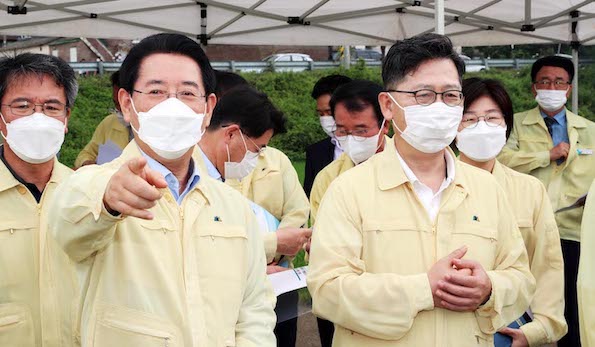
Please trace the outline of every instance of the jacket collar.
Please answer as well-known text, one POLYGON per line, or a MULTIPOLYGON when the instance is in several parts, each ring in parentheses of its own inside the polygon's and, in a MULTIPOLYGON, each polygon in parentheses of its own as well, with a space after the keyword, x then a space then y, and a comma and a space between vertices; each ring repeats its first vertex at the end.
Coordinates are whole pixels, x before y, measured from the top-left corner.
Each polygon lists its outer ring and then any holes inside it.
MULTIPOLYGON (((535 107, 537 108, 532 109, 527 112, 527 115, 521 124, 527 125, 540 124, 546 129, 547 129, 539 108, 540 107, 535 107)), ((583 118, 573 113, 569 110, 565 109, 566 113, 567 125, 568 128, 585 128, 586 124, 583 118)))
MULTIPOLYGON (((194 161, 195 167, 199 174, 200 178, 197 184, 190 190, 198 190, 205 198, 209 203, 210 199, 210 196, 208 184, 209 183, 205 184, 206 181, 211 182, 215 181, 203 173, 206 171, 200 169, 205 167, 203 162, 202 164, 202 158, 199 157, 200 161, 197 160, 196 155, 196 144, 193 149, 193 153, 192 158, 194 161)), ((131 159, 136 158, 142 157, 142 154, 135 140, 131 140, 129 144, 125 147, 121 155, 118 159, 119 160, 111 162, 119 166, 131 159)), ((160 189, 163 194, 169 193, 169 187, 160 189)))
MULTIPOLYGON (((395 138, 393 137, 390 141, 386 141, 384 151, 378 154, 378 158, 373 163, 375 169, 379 190, 388 190, 399 186, 409 181, 409 180, 397 156, 397 152, 395 144, 395 138)), ((446 147, 445 151, 448 151, 454 161, 455 169, 455 175, 452 184, 465 188, 467 185, 467 181, 465 175, 461 174, 461 165, 460 161, 456 159, 454 152, 448 147, 446 147)))
MULTIPOLYGON (((4 162, 0 160, 0 192, 5 191, 9 189, 17 186, 21 184, 12 174, 4 162)), ((46 186, 51 183, 55 183, 57 184, 63 181, 72 171, 68 168, 59 162, 55 156, 54 158, 54 166, 48 182, 46 186)))

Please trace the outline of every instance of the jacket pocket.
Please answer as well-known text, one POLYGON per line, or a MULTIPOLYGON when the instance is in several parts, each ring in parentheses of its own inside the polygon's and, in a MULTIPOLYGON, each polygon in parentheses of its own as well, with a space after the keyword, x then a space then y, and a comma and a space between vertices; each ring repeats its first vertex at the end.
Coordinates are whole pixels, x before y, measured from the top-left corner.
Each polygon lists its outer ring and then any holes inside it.
POLYGON ((0 346, 17 346, 32 347, 36 345, 35 340, 35 335, 32 317, 29 309, 23 305, 12 303, 5 304, 0 304, 0 346))
POLYGON ((95 326, 94 336, 92 346, 100 347, 123 346, 166 347, 182 346, 177 330, 172 324, 151 314, 123 307, 122 306, 99 306, 95 326))
POLYGON ((247 260, 248 252, 247 246, 248 242, 246 231, 244 227, 237 225, 218 225, 207 225, 197 228, 196 240, 196 249, 197 261, 202 278, 213 280, 226 282, 231 280, 237 283, 241 281, 245 278, 246 270, 241 264, 247 260), (205 265, 204 259, 218 259, 205 265))
POLYGON ((464 258, 479 261, 486 271, 493 269, 495 260, 498 242, 497 230, 486 225, 466 224, 462 225, 457 225, 452 233, 452 241, 450 249, 453 250, 465 245, 467 246, 468 250, 464 258))

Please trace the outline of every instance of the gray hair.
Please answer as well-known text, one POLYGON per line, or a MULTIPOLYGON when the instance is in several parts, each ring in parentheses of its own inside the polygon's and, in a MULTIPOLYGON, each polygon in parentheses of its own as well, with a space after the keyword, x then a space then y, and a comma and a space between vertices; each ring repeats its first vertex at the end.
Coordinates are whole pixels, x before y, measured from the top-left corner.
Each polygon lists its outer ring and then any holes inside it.
POLYGON ((78 84, 74 70, 64 61, 54 56, 41 54, 24 53, 11 57, 7 57, 0 59, 0 101, 3 98, 10 84, 23 77, 30 76, 39 76, 40 78, 45 75, 49 76, 55 81, 57 85, 63 88, 65 94, 67 107, 72 107, 76 98, 78 91, 78 84))

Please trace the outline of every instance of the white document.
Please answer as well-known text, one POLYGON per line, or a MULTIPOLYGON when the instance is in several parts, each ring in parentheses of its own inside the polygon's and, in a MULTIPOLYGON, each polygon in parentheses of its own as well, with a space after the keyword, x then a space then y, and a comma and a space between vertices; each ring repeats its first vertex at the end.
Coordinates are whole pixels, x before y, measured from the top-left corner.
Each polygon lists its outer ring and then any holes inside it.
POLYGON ((306 279, 308 267, 304 266, 299 268, 294 269, 290 269, 286 271, 279 272, 268 275, 268 277, 277 296, 289 292, 306 287, 306 279))
POLYGON ((122 152, 123 152, 121 148, 109 139, 106 143, 99 145, 98 150, 98 155, 96 161, 98 165, 104 164, 111 161, 120 156, 122 152))

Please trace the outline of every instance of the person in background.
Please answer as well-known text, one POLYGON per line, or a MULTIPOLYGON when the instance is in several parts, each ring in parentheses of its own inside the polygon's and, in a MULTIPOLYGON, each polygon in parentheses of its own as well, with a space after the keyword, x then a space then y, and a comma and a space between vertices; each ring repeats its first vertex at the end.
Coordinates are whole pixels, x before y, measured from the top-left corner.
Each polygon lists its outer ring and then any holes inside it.
POLYGON ((53 235, 73 261, 88 265, 86 296, 82 307, 81 338, 83 346, 274 346, 274 300, 271 296, 260 228, 248 203, 237 191, 201 173, 192 154, 210 120, 216 101, 214 72, 206 55, 197 42, 180 34, 156 34, 143 39, 131 49, 120 69, 121 88, 118 97, 124 117, 134 130, 134 139, 117 159, 104 165, 91 165, 78 170, 55 190, 60 199, 51 201, 49 222, 53 235))
POLYGON ((250 86, 246 79, 238 74, 232 72, 219 70, 215 70, 216 83, 215 94, 218 100, 220 99, 231 90, 237 87, 244 86, 250 86))
POLYGON ((49 234, 48 228, 49 204, 56 195, 56 187, 73 172, 57 160, 56 155, 62 146, 78 88, 76 74, 66 62, 50 55, 25 53, 16 56, 0 59, 0 128, 4 143, 0 148, 0 257, 0 346, 39 347, 63 347, 78 346, 76 320, 76 310, 79 298, 77 281, 74 265, 49 234))
MULTIPOLYGON (((310 196, 310 221, 314 224, 319 205, 327 189, 334 179, 344 172, 366 160, 374 154, 383 150, 386 139, 385 136, 388 132, 388 124, 384 121, 378 100, 378 96, 383 90, 381 86, 373 82, 361 80, 355 80, 337 87, 330 100, 331 115, 336 123, 333 135, 345 152, 319 172, 315 178, 310 196)), ((324 319, 317 317, 318 328, 322 347, 331 347, 334 330, 333 323, 324 319)))
POLYGON ((383 151, 337 177, 328 189, 319 209, 312 241, 307 282, 313 301, 313 313, 335 323, 334 345, 343 347, 368 346, 493 346, 493 333, 521 315, 528 306, 536 283, 530 272, 525 247, 505 194, 491 174, 458 161, 448 146, 454 139, 463 114, 461 84, 465 66, 448 37, 436 34, 423 34, 394 43, 383 62, 382 73, 385 91, 378 96, 385 121, 392 122, 395 133, 393 140, 386 143, 383 151))
MULTIPOLYGON (((270 140, 275 135, 284 133, 286 120, 282 112, 276 109, 266 95, 250 87, 234 87, 219 100, 213 112, 213 116, 194 156, 202 169, 215 179, 223 181, 240 191, 242 195, 267 211, 280 221, 277 232, 264 234, 264 246, 268 263, 278 267, 268 267, 268 272, 282 270, 278 266, 290 267, 292 258, 309 240, 312 230, 302 228, 307 221, 309 210, 308 201, 299 182, 297 174, 290 161, 281 151, 267 146, 270 140)), ((278 346, 294 346, 297 335, 297 292, 291 292, 278 297, 277 308, 278 323, 275 329, 278 346)))
POLYGON ((112 93, 112 98, 115 109, 99 123, 90 141, 79 154, 75 161, 75 168, 79 168, 86 165, 106 163, 116 158, 133 138, 132 130, 129 123, 124 120, 118 100, 119 82, 119 70, 111 75, 112 93))
POLYGON ((333 135, 344 152, 335 160, 318 173, 314 181, 310 197, 311 210, 310 217, 313 225, 315 222, 316 214, 324 194, 334 179, 344 172, 365 161, 375 154, 383 150, 390 124, 384 120, 378 101, 378 96, 383 90, 382 86, 368 80, 353 80, 337 88, 330 99, 331 114, 336 124, 333 135))
POLYGON ((331 115, 330 105, 329 104, 331 96, 337 87, 351 81, 349 77, 341 75, 329 75, 318 80, 315 85, 311 94, 312 98, 316 99, 316 111, 322 128, 328 137, 307 147, 306 150, 306 157, 304 183, 304 190, 309 198, 316 175, 325 167, 340 156, 343 152, 337 142, 333 137, 332 132, 335 126, 334 120, 331 115))
POLYGON ((580 333, 581 342, 583 347, 595 347, 595 271, 593 271, 593 264, 595 264, 595 228, 595 180, 589 190, 584 208, 584 212, 581 229, 581 256, 578 274, 577 287, 580 333))
MULTIPOLYGON (((531 271, 536 280, 536 291, 530 305, 531 317, 526 313, 510 327, 502 329, 501 333, 510 337, 514 347, 540 346, 556 342, 565 335, 568 329, 564 316, 564 284, 563 262, 558 231, 548 195, 542 183, 534 177, 517 172, 499 163, 496 157, 501 150, 513 129, 513 114, 512 101, 503 86, 496 80, 473 78, 463 81, 464 111, 456 141, 461 161, 492 173, 500 185, 505 191, 514 213, 526 247, 531 271), (526 323, 519 328, 518 321, 526 323)), ((496 337, 496 346, 511 345, 502 343, 505 338, 499 333, 496 337)))
MULTIPOLYGON (((565 106, 572 89, 571 83, 575 73, 571 60, 557 56, 549 56, 537 60, 531 68, 532 91, 538 106, 532 109, 514 115, 514 126, 506 145, 497 158, 501 163, 515 170, 538 178, 545 186, 554 211, 569 206, 586 193, 595 177, 595 123, 571 112, 565 106)), ((580 339, 576 290, 577 273, 580 255, 580 232, 583 208, 578 208, 560 212, 555 214, 561 240, 562 253, 564 258, 565 290, 565 317, 568 324, 568 332, 558 343, 559 347, 580 347, 580 339)))

